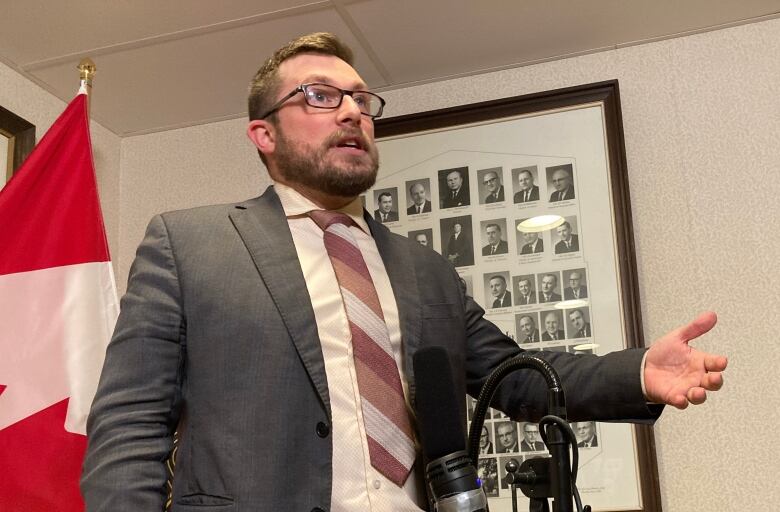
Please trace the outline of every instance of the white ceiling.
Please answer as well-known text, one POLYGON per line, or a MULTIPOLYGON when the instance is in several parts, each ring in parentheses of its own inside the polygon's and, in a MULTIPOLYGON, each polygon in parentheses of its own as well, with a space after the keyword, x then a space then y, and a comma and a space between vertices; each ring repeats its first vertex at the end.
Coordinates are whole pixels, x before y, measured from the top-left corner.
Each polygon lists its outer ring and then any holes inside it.
POLYGON ((384 90, 672 37, 780 16, 780 0, 310 0, 69 0, 3 0, 0 9, 0 60, 67 102, 78 88, 78 72, 74 69, 82 57, 91 57, 97 66, 92 105, 92 117, 121 137, 244 116, 247 82, 271 51, 300 34, 317 31, 332 31, 354 49, 358 71, 373 89, 384 90))

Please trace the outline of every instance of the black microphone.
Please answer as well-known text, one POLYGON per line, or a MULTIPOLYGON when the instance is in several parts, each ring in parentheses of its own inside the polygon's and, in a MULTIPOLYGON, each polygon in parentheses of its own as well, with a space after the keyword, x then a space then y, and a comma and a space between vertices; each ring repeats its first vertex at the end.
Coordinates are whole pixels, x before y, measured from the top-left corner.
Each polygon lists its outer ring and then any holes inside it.
MULTIPOLYGON (((426 462, 426 477, 432 509, 438 512, 487 512, 487 498, 479 483, 476 470, 466 450, 466 435, 460 412, 459 398, 455 396, 451 367, 446 350, 441 347, 429 347, 418 350, 414 355, 413 364, 416 391, 415 407, 423 451, 426 462)), ((466 398, 460 397, 460 403, 466 398)))

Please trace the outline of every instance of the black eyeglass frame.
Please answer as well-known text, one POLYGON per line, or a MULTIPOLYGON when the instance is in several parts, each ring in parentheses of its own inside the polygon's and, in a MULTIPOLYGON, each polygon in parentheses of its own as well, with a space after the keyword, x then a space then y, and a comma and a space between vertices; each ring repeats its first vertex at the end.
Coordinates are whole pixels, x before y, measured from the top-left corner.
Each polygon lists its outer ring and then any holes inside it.
POLYGON ((333 110, 339 108, 343 101, 345 95, 352 97, 356 93, 368 94, 378 99, 380 103, 378 114, 372 115, 361 110, 361 114, 374 119, 381 117, 386 101, 380 96, 372 92, 363 90, 347 90, 328 84, 314 82, 301 84, 281 99, 263 115, 258 119, 264 119, 279 110, 284 103, 299 93, 304 93, 304 99, 306 104, 314 108, 333 110), (325 86, 339 91, 341 94, 338 104, 334 106, 328 106, 312 105, 309 101, 306 93, 309 86, 325 86))

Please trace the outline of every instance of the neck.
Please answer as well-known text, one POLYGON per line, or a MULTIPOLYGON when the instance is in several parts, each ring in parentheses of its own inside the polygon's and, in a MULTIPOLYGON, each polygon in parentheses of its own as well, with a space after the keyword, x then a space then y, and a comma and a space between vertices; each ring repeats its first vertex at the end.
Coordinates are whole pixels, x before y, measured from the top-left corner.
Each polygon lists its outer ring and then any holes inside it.
POLYGON ((283 179, 278 176, 272 176, 274 180, 287 186, 293 189, 320 207, 326 210, 337 210, 344 207, 356 199, 356 197, 335 196, 299 183, 294 183, 283 179))

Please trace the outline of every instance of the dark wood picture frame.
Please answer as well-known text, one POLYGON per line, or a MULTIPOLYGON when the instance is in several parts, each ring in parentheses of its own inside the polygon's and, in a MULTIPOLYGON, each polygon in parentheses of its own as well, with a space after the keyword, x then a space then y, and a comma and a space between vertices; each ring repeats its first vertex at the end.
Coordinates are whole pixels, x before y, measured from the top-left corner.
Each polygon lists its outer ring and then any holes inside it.
POLYGON ((8 171, 7 176, 2 176, 3 184, 9 180, 15 171, 19 168, 35 146, 35 126, 31 123, 10 111, 0 106, 0 136, 8 137, 9 143, 9 155, 0 155, 0 158, 8 158, 8 171))
MULTIPOLYGON (((500 122, 502 118, 541 114, 547 111, 597 103, 603 107, 608 161, 608 179, 611 184, 617 264, 626 343, 626 348, 644 347, 631 209, 618 80, 601 82, 465 105, 377 120, 375 126, 376 140, 400 136, 413 136, 417 133, 488 122, 500 122)), ((634 425, 638 473, 642 507, 631 512, 661 512, 661 503, 656 451, 652 426, 634 425)))

